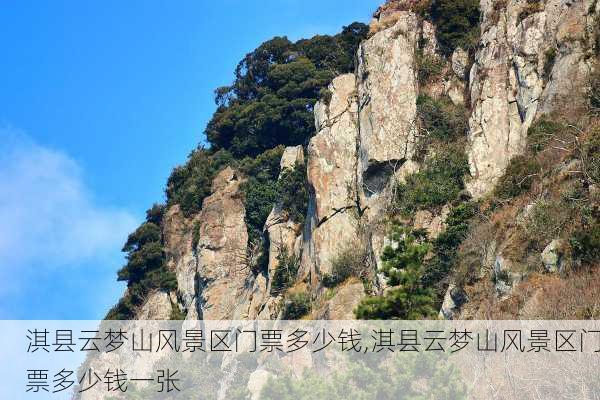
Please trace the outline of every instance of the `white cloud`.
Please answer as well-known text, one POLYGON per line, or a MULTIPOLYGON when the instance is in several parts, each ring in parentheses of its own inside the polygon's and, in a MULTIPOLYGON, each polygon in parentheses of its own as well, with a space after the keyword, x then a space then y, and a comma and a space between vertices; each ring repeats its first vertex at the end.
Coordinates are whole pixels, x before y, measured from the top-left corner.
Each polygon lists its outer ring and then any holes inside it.
POLYGON ((24 134, 14 130, 0 127, 0 274, 6 276, 6 272, 18 272, 18 269, 49 268, 72 266, 92 260, 102 260, 118 253, 126 236, 136 227, 136 219, 128 211, 100 206, 95 202, 84 182, 79 164, 63 152, 43 147, 24 134))

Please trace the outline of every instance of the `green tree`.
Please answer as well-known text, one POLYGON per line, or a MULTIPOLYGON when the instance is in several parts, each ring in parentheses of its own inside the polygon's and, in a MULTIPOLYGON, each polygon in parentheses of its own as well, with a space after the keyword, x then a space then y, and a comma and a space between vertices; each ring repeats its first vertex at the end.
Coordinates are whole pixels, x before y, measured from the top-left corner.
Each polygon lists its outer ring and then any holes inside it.
POLYGON ((476 44, 479 37, 479 30, 480 12, 478 0, 433 0, 429 12, 433 21, 436 26, 436 34, 442 51, 449 55, 458 47, 468 50, 473 49, 476 44))
POLYGON ((223 148, 228 150, 237 157, 249 156, 254 157, 266 150, 281 144, 286 146, 304 144, 314 132, 312 109, 322 92, 336 75, 353 70, 354 55, 360 41, 366 37, 367 28, 365 24, 353 23, 336 36, 318 36, 293 43, 284 37, 277 37, 265 42, 252 52, 246 55, 236 68, 235 81, 231 86, 218 88, 215 92, 215 100, 218 107, 206 129, 206 135, 214 149, 223 148))
POLYGON ((425 232, 418 230, 413 230, 399 225, 395 225, 390 236, 392 245, 386 247, 381 258, 383 262, 382 271, 387 280, 388 285, 395 287, 382 296, 371 296, 361 302, 355 312, 357 319, 402 319, 411 320, 427 318, 435 315, 433 290, 424 286, 422 280, 424 272, 424 260, 432 246, 427 242, 425 232))

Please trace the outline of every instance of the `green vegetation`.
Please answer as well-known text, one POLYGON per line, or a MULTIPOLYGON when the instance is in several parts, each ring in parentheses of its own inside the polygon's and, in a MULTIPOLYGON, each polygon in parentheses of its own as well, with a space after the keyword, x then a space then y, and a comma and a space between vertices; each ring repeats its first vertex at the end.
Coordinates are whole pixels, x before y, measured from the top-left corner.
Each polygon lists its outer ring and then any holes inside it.
POLYGON ((460 378, 460 373, 452 364, 449 359, 433 352, 382 352, 378 358, 352 357, 353 352, 343 352, 341 358, 330 371, 324 373, 322 369, 307 367, 302 378, 298 379, 290 373, 278 374, 267 381, 260 393, 260 398, 267 400, 301 400, 324 399, 332 400, 362 399, 467 399, 466 389, 460 378))
POLYGON ((570 241, 572 250, 572 254, 575 259, 580 260, 585 264, 590 265, 600 262, 600 223, 595 222, 592 226, 584 227, 584 229, 579 230, 574 233, 570 241))
MULTIPOLYGON (((361 40, 366 37, 367 26, 360 23, 353 23, 334 36, 318 36, 293 43, 284 37, 277 37, 265 42, 242 59, 236 69, 234 83, 230 86, 218 88, 215 92, 216 110, 205 131, 210 149, 200 148, 192 152, 184 165, 174 169, 168 181, 166 191, 167 205, 179 204, 185 216, 190 217, 200 211, 204 199, 211 194, 212 182, 217 173, 228 165, 238 170, 247 178, 241 188, 246 209, 246 222, 248 226, 250 243, 265 250, 265 243, 262 237, 263 226, 274 204, 279 200, 294 221, 302 222, 306 212, 308 193, 304 171, 284 171, 279 181, 279 163, 284 146, 305 144, 314 132, 312 109, 315 102, 326 94, 328 85, 336 75, 353 70, 355 53, 361 40)), ((194 243, 198 243, 199 237, 195 236, 194 243)))
POLYGON ((341 284, 351 277, 355 277, 361 279, 364 283, 369 279, 370 261, 368 252, 360 246, 354 245, 354 246, 346 248, 331 261, 331 274, 324 274, 322 281, 324 286, 328 288, 332 288, 341 284))
POLYGON ((201 210, 203 199, 211 194, 212 181, 217 173, 232 161, 231 155, 225 151, 213 151, 200 148, 191 153, 186 164, 175 168, 168 180, 166 191, 167 205, 179 204, 184 215, 189 216, 201 210))
POLYGON ((545 60, 543 73, 543 77, 546 81, 547 80, 549 79, 554 66, 556 60, 557 52, 555 48, 549 48, 545 53, 545 60))
POLYGON ((463 106, 454 105, 450 99, 446 97, 435 99, 426 95, 420 95, 417 99, 417 111, 421 122, 422 128, 426 133, 428 137, 442 141, 449 141, 466 136, 468 130, 467 111, 463 106))
POLYGON ((595 49, 595 54, 600 57, 600 15, 595 16, 595 25, 593 33, 595 49))
POLYGON ((464 240, 470 228, 470 222, 476 214, 478 210, 477 204, 473 202, 463 202, 453 208, 446 219, 446 229, 433 242, 433 257, 426 261, 423 279, 423 284, 427 287, 432 287, 435 291, 438 305, 441 305, 447 283, 447 278, 453 270, 458 261, 458 251, 459 247, 464 240))
POLYGON ((301 318, 309 313, 311 309, 311 299, 309 294, 305 292, 296 292, 286 295, 284 300, 284 304, 282 312, 282 320, 297 320, 301 318))
POLYGON ((293 285, 297 276, 300 262, 299 258, 294 255, 290 255, 286 247, 284 246, 280 246, 277 258, 278 264, 273 275, 271 286, 271 294, 276 295, 282 293, 293 285))
POLYGON ((218 108, 206 129, 207 138, 215 149, 227 149, 237 157, 249 156, 254 157, 267 150, 279 145, 296 145, 306 143, 314 131, 312 110, 315 103, 321 96, 321 89, 325 88, 336 75, 353 70, 354 55, 359 43, 367 34, 367 26, 360 23, 352 23, 336 36, 318 36, 293 43, 284 37, 276 37, 262 44, 254 51, 246 55, 236 68, 235 81, 231 86, 219 88, 215 91, 218 108))
POLYGON ((468 162, 464 152, 449 148, 426 161, 422 170, 407 177, 406 182, 398 185, 398 194, 397 203, 402 214, 408 216, 418 210, 431 209, 441 206, 456 199, 464 187, 463 177, 469 172, 468 162))
POLYGON ((458 47, 468 50, 473 50, 477 43, 480 34, 479 23, 480 17, 479 0, 432 0, 429 13, 436 27, 436 32, 438 41, 442 50, 445 54, 450 55, 458 47))
POLYGON ((561 123, 551 120, 546 117, 542 117, 531 125, 527 132, 529 149, 535 154, 543 150, 554 137, 565 130, 565 126, 561 123))
POLYGON ((177 289, 177 281, 174 273, 166 268, 161 234, 159 225, 163 215, 158 211, 163 208, 155 206, 147 212, 147 221, 140 226, 134 233, 130 234, 124 246, 122 251, 127 253, 127 263, 118 273, 118 281, 127 281, 127 291, 121 300, 109 312, 106 319, 123 320, 134 318, 136 310, 145 300, 151 292, 157 290, 172 291, 177 289))
POLYGON ((409 229, 396 224, 393 228, 390 238, 392 245, 385 248, 382 257, 383 264, 382 271, 387 280, 388 285, 396 288, 389 290, 384 296, 372 296, 363 300, 355 311, 357 319, 399 319, 412 320, 433 317, 436 313, 434 306, 434 291, 423 284, 424 266, 424 261, 432 246, 426 240, 426 236, 423 231, 409 229))
POLYGON ((171 307, 170 320, 185 320, 186 316, 186 314, 180 310, 178 304, 171 302, 171 307))
POLYGON ((416 53, 417 77, 418 81, 421 85, 425 85, 438 78, 444 73, 445 62, 440 57, 425 53, 422 48, 419 48, 416 53))
MULTIPOLYGON (((597 115, 600 115, 600 69, 593 72, 590 78, 590 99, 589 97, 591 112, 597 115)), ((600 39, 600 33, 599 35, 599 41, 600 39)), ((597 29, 600 31, 600 28, 597 29)))
POLYGON ((584 143, 581 156, 584 165, 585 173, 589 180, 596 184, 600 183, 600 127, 591 132, 591 137, 584 143))
POLYGON ((192 241, 191 245, 192 247, 192 251, 196 252, 200 239, 200 223, 199 221, 195 221, 193 226, 192 229, 192 241))
POLYGON ((565 201, 559 200, 539 200, 534 205, 529 212, 525 221, 525 228, 527 235, 527 240, 532 244, 540 251, 553 239, 559 236, 561 232, 564 228, 575 216, 570 204, 565 201))
POLYGON ((264 225, 274 205, 278 198, 277 181, 279 174, 281 157, 283 153, 283 147, 279 146, 271 150, 266 151, 255 158, 246 157, 239 163, 238 168, 247 178, 246 182, 241 186, 241 190, 244 196, 244 201, 246 208, 246 222, 251 243, 261 240, 264 225))
POLYGON ((517 196, 531 189, 534 179, 539 173, 540 165, 536 159, 525 156, 515 156, 510 162, 504 174, 497 184, 494 192, 495 196, 501 200, 508 200, 517 196))
POLYGON ((307 212, 309 193, 306 170, 306 164, 301 165, 296 165, 295 168, 285 169, 281 174, 277 183, 277 187, 278 199, 283 210, 286 211, 290 219, 300 224, 303 224, 307 212))

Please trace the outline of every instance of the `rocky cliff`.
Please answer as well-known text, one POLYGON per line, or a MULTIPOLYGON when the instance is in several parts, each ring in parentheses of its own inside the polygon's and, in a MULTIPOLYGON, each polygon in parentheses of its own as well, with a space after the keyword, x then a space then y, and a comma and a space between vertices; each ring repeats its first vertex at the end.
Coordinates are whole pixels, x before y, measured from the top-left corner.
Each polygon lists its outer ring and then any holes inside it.
POLYGON ((175 313, 189 319, 269 319, 290 317, 285 308, 302 294, 310 306, 302 313, 312 318, 353 319, 355 309, 364 297, 382 295, 389 289, 380 271, 382 253, 392 221, 426 230, 430 241, 449 230, 447 219, 465 198, 477 206, 479 216, 470 220, 453 253, 451 269, 435 282, 447 293, 440 301, 443 317, 484 317, 520 297, 510 317, 541 317, 535 302, 542 302, 549 285, 582 277, 556 276, 561 257, 566 260, 566 237, 578 230, 589 230, 597 216, 597 178, 582 174, 585 150, 584 141, 598 135, 589 108, 590 81, 598 62, 598 31, 600 2, 589 0, 481 0, 475 38, 469 48, 451 47, 440 39, 439 20, 424 1, 392 0, 383 5, 372 17, 369 36, 361 43, 356 54, 354 72, 335 77, 328 86, 328 94, 314 106, 315 130, 307 145, 285 148, 280 171, 305 170, 309 196, 305 218, 299 223, 276 201, 262 231, 265 246, 257 250, 249 239, 244 196, 240 188, 247 176, 232 166, 220 170, 213 179, 210 195, 203 199, 200 212, 186 216, 177 204, 168 205, 161 222, 167 268, 177 276, 177 290, 154 290, 138 310, 137 319, 164 319, 175 313), (459 193, 430 207, 415 207, 407 215, 399 190, 406 193, 437 156, 463 151, 469 163, 459 193), (523 222, 539 202, 551 203, 559 191, 576 184, 591 217, 566 231, 557 230, 534 246, 523 237, 532 228, 523 222), (572 130, 577 142, 566 144, 566 136, 550 147, 562 147, 566 150, 540 160, 545 171, 525 175, 517 186, 534 181, 509 199, 499 197, 498 185, 506 182, 516 157, 543 157, 530 152, 531 130, 539 120, 564 119, 563 131, 572 130), (436 120, 429 124, 431 106, 440 107, 442 117, 452 110, 464 120, 464 131, 454 132, 451 140, 435 138, 436 120), (358 260, 359 268, 333 284, 344 256, 358 260), (278 269, 286 267, 293 275, 284 290, 273 290, 278 269), (525 292, 516 288, 525 281, 537 283, 525 292), (256 268, 259 257, 266 259, 266 268, 256 268))

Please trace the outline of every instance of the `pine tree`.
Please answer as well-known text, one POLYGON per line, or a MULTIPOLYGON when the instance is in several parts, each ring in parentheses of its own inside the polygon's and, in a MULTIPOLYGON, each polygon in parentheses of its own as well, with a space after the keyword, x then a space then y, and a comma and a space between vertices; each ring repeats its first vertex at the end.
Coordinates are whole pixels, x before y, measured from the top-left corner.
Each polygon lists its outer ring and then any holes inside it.
POLYGON ((390 238, 392 244, 385 248, 382 257, 383 264, 382 271, 386 278, 389 285, 396 287, 382 296, 372 296, 362 301, 355 312, 357 319, 400 319, 413 320, 431 317, 435 315, 434 302, 435 295, 433 290, 424 286, 422 282, 424 271, 424 259, 432 247, 427 241, 426 234, 420 230, 412 230, 396 224, 393 228, 390 238))

